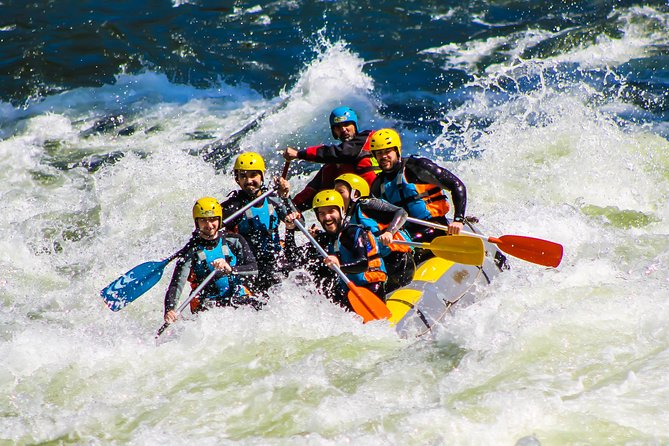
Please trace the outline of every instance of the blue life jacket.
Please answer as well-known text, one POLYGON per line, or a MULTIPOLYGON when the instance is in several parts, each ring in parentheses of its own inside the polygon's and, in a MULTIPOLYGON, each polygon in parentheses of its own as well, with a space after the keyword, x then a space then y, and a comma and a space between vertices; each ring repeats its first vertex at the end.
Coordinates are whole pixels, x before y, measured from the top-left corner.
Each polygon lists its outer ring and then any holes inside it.
MULTIPOLYGON (((406 252, 414 250, 410 246, 398 244, 391 244, 387 247, 378 241, 378 237, 385 232, 389 225, 387 224, 383 224, 365 214, 360 207, 358 202, 351 201, 350 204, 353 208, 349 218, 348 224, 351 224, 361 226, 370 231, 377 241, 378 249, 381 257, 385 257, 394 252, 406 252)), ((395 233, 393 239, 400 240, 411 241, 411 238, 408 232, 402 228, 395 233)))
POLYGON ((251 207, 245 213, 245 217, 241 219, 237 225, 237 232, 243 235, 252 249, 258 261, 268 256, 272 256, 281 251, 281 247, 279 233, 279 217, 273 206, 266 197, 260 207, 251 207))
POLYGON ((397 174, 396 177, 381 183, 380 188, 382 198, 397 206, 402 207, 407 210, 409 216, 420 219, 429 220, 435 217, 442 217, 446 215, 450 208, 445 191, 436 185, 430 184, 411 183, 407 181, 405 173, 405 166, 406 160, 402 160, 402 165, 397 174))
MULTIPOLYGON (((354 284, 360 286, 371 283, 381 282, 385 282, 387 278, 387 274, 384 262, 379 253, 378 247, 380 245, 372 233, 361 226, 349 224, 349 227, 354 226, 356 229, 354 240, 360 237, 364 237, 367 252, 368 264, 367 272, 355 274, 345 274, 354 284)), ((335 242, 330 242, 327 247, 328 254, 337 255, 341 263, 351 263, 354 259, 353 253, 347 249, 342 244, 338 238, 335 242)))
MULTIPOLYGON (((212 262, 217 259, 224 258, 232 268, 237 265, 237 258, 226 243, 224 237, 220 235, 217 245, 212 249, 204 249, 197 251, 196 256, 197 260, 193 264, 193 272, 197 281, 200 282, 206 278, 214 269, 212 262)), ((209 299, 214 299, 229 298, 233 296, 244 296, 249 294, 241 282, 238 275, 225 275, 215 281, 215 287, 218 294, 214 295, 205 293, 203 297, 209 299)))

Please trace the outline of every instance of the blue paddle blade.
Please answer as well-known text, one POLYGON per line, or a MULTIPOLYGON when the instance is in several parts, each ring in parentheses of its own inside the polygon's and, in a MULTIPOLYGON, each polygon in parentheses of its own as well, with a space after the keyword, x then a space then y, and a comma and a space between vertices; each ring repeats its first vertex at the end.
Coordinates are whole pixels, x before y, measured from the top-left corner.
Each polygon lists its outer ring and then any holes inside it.
POLYGON ((162 261, 149 261, 135 267, 111 283, 99 293, 108 307, 113 311, 118 311, 139 297, 155 285, 160 279, 166 266, 171 259, 166 259, 162 261))

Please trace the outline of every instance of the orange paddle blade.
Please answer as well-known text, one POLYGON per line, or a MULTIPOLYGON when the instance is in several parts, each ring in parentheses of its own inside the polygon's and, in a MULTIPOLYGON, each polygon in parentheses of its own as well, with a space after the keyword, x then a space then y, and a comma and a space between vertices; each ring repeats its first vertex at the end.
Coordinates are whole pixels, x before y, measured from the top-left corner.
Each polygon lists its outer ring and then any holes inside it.
POLYGON ((387 319, 391 317, 391 312, 383 301, 376 295, 368 289, 356 286, 352 281, 347 284, 349 288, 348 298, 354 311, 363 318, 363 322, 365 323, 371 320, 383 319, 387 319))
POLYGON ((531 237, 514 235, 504 235, 498 238, 490 237, 488 240, 498 246, 504 252, 524 260, 538 264, 551 267, 557 267, 561 262, 563 255, 563 246, 557 243, 531 237))

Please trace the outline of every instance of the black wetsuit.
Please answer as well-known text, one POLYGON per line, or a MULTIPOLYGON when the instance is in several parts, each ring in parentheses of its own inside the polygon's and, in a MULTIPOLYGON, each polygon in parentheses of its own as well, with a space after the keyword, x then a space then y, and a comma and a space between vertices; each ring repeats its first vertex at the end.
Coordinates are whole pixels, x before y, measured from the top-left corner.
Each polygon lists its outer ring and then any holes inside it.
MULTIPOLYGON (((350 223, 359 224, 371 230, 376 237, 387 231, 396 234, 403 226, 408 215, 404 209, 379 198, 367 197, 350 202, 344 225, 350 223)), ((381 254, 383 258, 388 276, 385 286, 386 293, 390 293, 396 289, 411 282, 415 269, 415 265, 412 251, 407 248, 400 248, 395 244, 387 248, 381 248, 381 254)), ((408 233, 404 239, 409 239, 408 233)))
MULTIPOLYGON (((335 272, 323 263, 323 258, 319 252, 309 243, 299 246, 296 245, 295 236, 295 230, 287 230, 286 234, 284 247, 287 259, 295 265, 304 268, 312 277, 318 290, 329 299, 345 307, 349 307, 346 298, 343 302, 341 299, 343 295, 339 291, 339 279, 335 272)), ((321 247, 327 247, 329 237, 325 231, 318 231, 314 237, 321 247)))
MULTIPOLYGON (((229 275, 229 288, 223 293, 214 279, 204 287, 196 304, 191 304, 191 309, 198 311, 205 308, 205 303, 212 303, 218 306, 252 305, 259 309, 259 302, 250 295, 243 285, 243 277, 257 275, 258 271, 255 258, 249 246, 242 235, 219 231, 217 238, 213 240, 207 240, 200 238, 196 230, 186 246, 182 249, 183 253, 178 259, 165 298, 165 314, 169 311, 177 308, 178 301, 187 281, 194 289, 203 279, 209 266, 204 264, 209 262, 202 253, 206 250, 211 250, 218 246, 220 240, 228 247, 235 259, 235 265, 231 267, 233 274, 229 275)), ((222 273, 214 277, 217 279, 223 275, 222 273)))
POLYGON ((344 141, 337 145, 321 145, 311 147, 298 151, 297 158, 303 160, 325 164, 301 191, 292 199, 298 210, 303 211, 311 208, 312 200, 318 191, 334 187, 335 177, 345 173, 355 173, 371 184, 377 175, 373 166, 371 153, 366 146, 372 130, 365 130, 356 134, 348 141, 344 141))
MULTIPOLYGON (((269 220, 269 227, 261 223, 260 219, 248 215, 250 210, 225 225, 228 230, 242 234, 252 250, 258 264, 259 275, 248 282, 252 292, 265 294, 270 287, 280 282, 288 273, 292 269, 292 265, 287 261, 281 244, 279 232, 279 223, 285 220, 288 212, 282 199, 275 195, 270 195, 264 200, 257 204, 254 208, 259 208, 268 203, 272 209, 269 220)), ((230 215, 246 205, 255 198, 250 196, 243 190, 237 190, 232 192, 227 200, 221 203, 224 215, 230 215)), ((264 193, 266 189, 262 189, 259 193, 264 193)))
MULTIPOLYGON (((382 191, 382 184, 394 181, 403 173, 408 183, 433 185, 439 188, 450 191, 454 210, 454 221, 463 222, 467 203, 466 187, 460 179, 447 169, 443 168, 426 158, 412 156, 401 159, 391 171, 380 173, 372 185, 371 194, 376 197, 384 198, 382 191)), ((405 225, 413 240, 420 242, 429 242, 439 235, 444 235, 444 232, 435 229, 413 224, 405 225)), ((429 250, 416 249, 416 264, 432 256, 429 250)), ((449 224, 445 214, 440 216, 434 216, 429 219, 434 222, 445 225, 449 224)), ((403 207, 409 211, 409 216, 420 218, 420 216, 412 215, 406 203, 392 203, 403 207)))
MULTIPOLYGON (((299 248, 287 236, 286 241, 287 252, 301 260, 306 269, 313 274, 321 290, 326 296, 336 303, 352 311, 347 297, 348 291, 334 271, 324 264, 322 255, 309 243, 299 248)), ((358 231, 359 227, 355 225, 351 225, 344 228, 340 234, 330 234, 324 231, 319 231, 314 238, 326 252, 333 246, 339 242, 350 253, 350 257, 344 261, 339 255, 341 271, 347 275, 360 274, 367 272, 369 267, 369 260, 365 237, 365 231, 358 231)), ((370 290, 383 300, 386 295, 384 282, 369 282, 357 285, 370 290)))

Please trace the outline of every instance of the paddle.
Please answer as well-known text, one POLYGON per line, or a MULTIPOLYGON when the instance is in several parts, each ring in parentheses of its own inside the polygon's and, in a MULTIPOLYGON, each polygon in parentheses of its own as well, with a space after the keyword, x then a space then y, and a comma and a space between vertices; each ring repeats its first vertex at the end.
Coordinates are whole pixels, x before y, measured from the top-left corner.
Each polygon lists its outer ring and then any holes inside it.
MULTIPOLYGON (((354 311, 362 317, 364 323, 372 320, 389 318, 391 314, 388 308, 380 298, 368 289, 356 286, 341 270, 338 266, 334 265, 329 265, 337 274, 349 289, 348 298, 354 311)), ((317 250, 323 258, 327 258, 328 254, 318 243, 299 220, 296 219, 292 221, 303 233, 317 250)))
POLYGON ((434 238, 431 243, 423 242, 414 242, 397 240, 393 240, 392 243, 412 246, 430 250, 437 256, 456 263, 479 266, 483 264, 485 254, 484 243, 479 239, 470 237, 448 236, 443 236, 434 238))
MULTIPOLYGON (((515 235, 503 235, 499 237, 493 237, 466 231, 461 231, 461 234, 486 240, 497 245, 500 250, 506 253, 526 261, 545 266, 556 267, 560 264, 563 254, 563 246, 557 243, 549 241, 531 237, 515 235)), ((408 222, 443 230, 448 230, 447 226, 429 222, 414 218, 408 216, 407 221, 408 222)))
POLYGON ((183 252, 180 251, 161 261, 151 261, 140 264, 115 280, 102 290, 100 294, 108 308, 114 311, 118 311, 142 295, 156 284, 160 279, 166 266, 183 252))
MULTIPOLYGON (((142 295, 156 284, 161 278, 165 268, 171 261, 180 256, 190 249, 190 244, 188 244, 176 253, 161 261, 151 261, 143 263, 133 268, 112 282, 99 293, 108 307, 113 311, 118 311, 142 295)), ((275 192, 275 189, 270 189, 254 199, 244 206, 223 220, 221 226, 228 223, 244 212, 258 202, 275 192)))
MULTIPOLYGON (((343 273, 339 267, 332 265, 331 268, 335 271, 348 287, 349 291, 347 296, 352 307, 356 313, 362 316, 364 323, 373 320, 385 318, 389 318, 391 314, 388 308, 383 301, 370 290, 357 286, 343 273)), ((329 256, 328 255, 298 219, 292 221, 304 234, 324 258, 329 256)), ((286 160, 283 168, 282 177, 286 180, 290 164, 290 160, 286 160)), ((297 212, 294 205, 288 197, 286 200, 293 211, 297 212)))
MULTIPOLYGON (((179 316, 183 311, 190 303, 200 292, 212 279, 219 270, 213 270, 203 281, 189 296, 177 309, 176 312, 179 316)), ((171 323, 166 321, 158 330, 155 338, 158 339, 161 334, 166 330, 171 323)))

